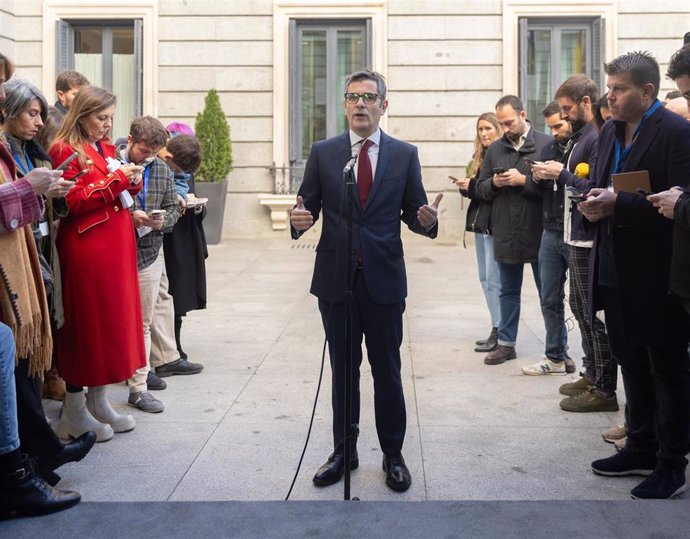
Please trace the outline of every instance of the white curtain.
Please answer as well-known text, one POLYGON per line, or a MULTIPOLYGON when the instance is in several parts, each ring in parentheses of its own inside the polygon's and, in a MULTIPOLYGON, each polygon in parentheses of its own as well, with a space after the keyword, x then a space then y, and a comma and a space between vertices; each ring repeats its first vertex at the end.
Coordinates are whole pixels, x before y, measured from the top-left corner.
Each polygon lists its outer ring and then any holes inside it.
POLYGON ((113 142, 119 137, 126 137, 129 132, 130 123, 134 116, 135 91, 134 76, 134 56, 130 54, 113 54, 113 91, 117 97, 117 105, 116 112, 113 124, 113 142))
MULTIPOLYGON (((113 92, 117 97, 117 103, 111 136, 113 143, 120 137, 126 137, 129 132, 129 127, 134 115, 135 92, 134 77, 134 56, 130 54, 113 54, 112 58, 113 64, 113 92)), ((102 54, 90 54, 76 53, 75 58, 75 69, 83 74, 95 85, 102 85, 103 75, 102 54)))

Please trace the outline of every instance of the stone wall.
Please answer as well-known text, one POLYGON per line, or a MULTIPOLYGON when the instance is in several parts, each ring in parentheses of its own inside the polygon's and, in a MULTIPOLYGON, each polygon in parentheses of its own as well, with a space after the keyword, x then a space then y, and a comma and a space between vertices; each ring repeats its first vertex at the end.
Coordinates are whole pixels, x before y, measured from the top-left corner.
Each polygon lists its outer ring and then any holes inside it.
MULTIPOLYGON (((390 90, 387 131, 418 146, 427 190, 431 199, 443 190, 441 237, 448 239, 461 238, 465 219, 459 196, 446 176, 461 176, 471 156, 476 115, 491 109, 503 92, 503 13, 509 0, 371 0, 371 4, 384 2, 387 9, 387 71, 390 90)), ((273 29, 274 0, 159 0, 157 5, 157 93, 154 97, 157 114, 164 123, 175 120, 194 124, 195 115, 202 109, 207 89, 217 88, 231 128, 235 170, 230 173, 224 235, 241 237, 285 234, 272 231, 268 208, 259 205, 257 194, 272 192, 274 74, 273 29)), ((605 0, 600 3, 615 6, 616 54, 639 49, 649 50, 662 62, 662 95, 674 85, 663 77, 669 57, 682 43, 682 35, 690 29, 690 3, 686 0, 651 2, 647 0, 605 0)), ((40 0, 4 0, 0 8, 0 49, 17 63, 17 74, 41 86, 43 74, 42 35, 44 2, 40 0)), ((341 5, 345 11, 358 2, 324 0, 313 5, 341 5)), ((593 4, 554 0, 553 7, 593 4)), ((43 88, 50 102, 53 98, 53 87, 43 88)), ((137 4, 137 0, 123 0, 112 5, 137 4)), ((521 5, 537 4, 542 0, 522 0, 521 5)))

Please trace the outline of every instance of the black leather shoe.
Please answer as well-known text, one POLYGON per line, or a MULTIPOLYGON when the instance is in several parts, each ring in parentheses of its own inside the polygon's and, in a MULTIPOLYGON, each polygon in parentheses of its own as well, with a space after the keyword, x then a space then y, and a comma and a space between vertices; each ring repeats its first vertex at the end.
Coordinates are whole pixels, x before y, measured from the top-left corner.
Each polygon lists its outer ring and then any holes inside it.
POLYGON ((486 340, 481 342, 479 341, 476 342, 477 345, 474 349, 475 352, 490 352, 496 349, 498 345, 498 333, 497 328, 492 328, 491 334, 486 340))
POLYGON ((411 476, 401 453, 397 453, 395 454, 384 454, 383 461, 383 469, 386 473, 386 483, 388 487, 395 491, 402 492, 407 490, 411 484, 411 476))
POLYGON ((61 490, 48 485, 35 471, 35 465, 33 460, 26 457, 12 466, 11 470, 4 470, 0 475, 0 517, 5 518, 15 516, 29 516, 46 514, 66 509, 79 503, 81 497, 78 492, 61 490))
POLYGON ((161 378, 177 375, 191 375, 199 373, 204 369, 203 365, 196 363, 190 363, 185 359, 181 358, 177 360, 155 368, 155 374, 161 378))
MULTIPOLYGON (((342 452, 334 452, 329 457, 326 463, 321 466, 313 478, 313 483, 317 486, 328 486, 336 483, 342 478, 344 471, 344 456, 342 452)), ((351 457, 350 469, 353 470, 357 469, 359 463, 357 450, 355 449, 351 457)))
MULTIPOLYGON (((70 462, 77 462, 83 459, 89 452, 95 443, 97 438, 95 432, 90 431, 83 434, 70 443, 64 444, 62 449, 50 459, 40 463, 40 470, 54 470, 70 462)), ((52 481, 48 480, 49 484, 52 481)), ((41 473, 44 478, 46 477, 41 473)))
POLYGON ((147 389, 149 390, 158 391, 167 389, 167 383, 154 373, 154 371, 149 371, 147 375, 147 381, 146 379, 147 389))

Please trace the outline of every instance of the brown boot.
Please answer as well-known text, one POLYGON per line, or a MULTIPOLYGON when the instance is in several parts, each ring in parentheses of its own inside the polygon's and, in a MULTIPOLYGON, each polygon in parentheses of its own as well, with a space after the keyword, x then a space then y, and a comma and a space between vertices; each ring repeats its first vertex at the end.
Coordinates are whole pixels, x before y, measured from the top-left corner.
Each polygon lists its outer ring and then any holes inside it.
POLYGON ((60 401, 63 401, 65 397, 66 389, 65 381, 61 378, 59 376, 55 367, 45 372, 44 381, 42 387, 42 398, 60 401))

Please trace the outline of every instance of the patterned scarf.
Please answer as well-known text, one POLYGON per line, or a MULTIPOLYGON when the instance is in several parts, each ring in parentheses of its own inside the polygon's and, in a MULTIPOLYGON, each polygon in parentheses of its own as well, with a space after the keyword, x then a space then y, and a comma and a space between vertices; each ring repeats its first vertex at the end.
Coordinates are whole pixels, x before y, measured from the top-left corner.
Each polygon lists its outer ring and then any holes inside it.
MULTIPOLYGON (((0 320, 10 327, 14 335, 17 353, 17 358, 29 358, 29 375, 42 377, 44 370, 50 369, 53 342, 51 333, 50 320, 37 249, 30 224, 16 231, 0 234, 0 320)), ((9 179, 5 178, 4 167, 0 166, 0 185, 9 179)), ((0 158, 7 158, 8 153, 3 146, 0 150, 0 158)))

